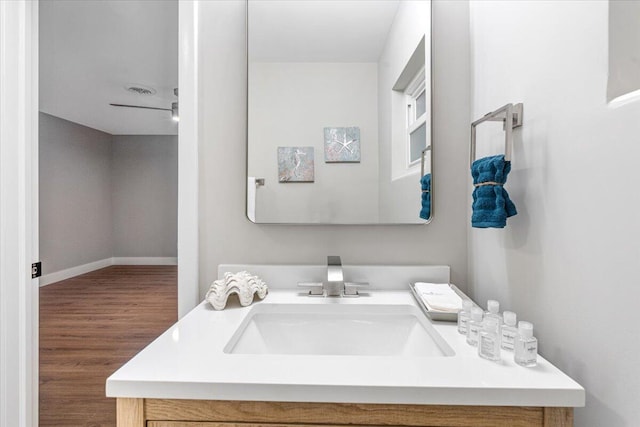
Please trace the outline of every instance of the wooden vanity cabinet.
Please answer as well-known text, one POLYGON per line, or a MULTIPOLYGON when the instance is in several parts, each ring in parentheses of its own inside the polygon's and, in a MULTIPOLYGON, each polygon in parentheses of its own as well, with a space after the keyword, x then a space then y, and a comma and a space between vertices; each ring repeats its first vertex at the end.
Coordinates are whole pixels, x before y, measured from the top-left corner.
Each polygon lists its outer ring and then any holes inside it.
POLYGON ((573 408, 541 407, 427 405, 379 404, 265 402, 245 401, 227 401, 117 398, 117 427, 294 427, 317 426, 331 427, 348 426, 463 427, 573 427, 573 408))

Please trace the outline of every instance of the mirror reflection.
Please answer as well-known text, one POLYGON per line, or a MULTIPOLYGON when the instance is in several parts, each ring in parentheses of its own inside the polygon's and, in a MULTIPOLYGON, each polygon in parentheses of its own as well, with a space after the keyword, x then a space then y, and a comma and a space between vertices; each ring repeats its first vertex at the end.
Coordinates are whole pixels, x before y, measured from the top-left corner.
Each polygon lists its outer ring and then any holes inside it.
POLYGON ((247 215, 252 222, 263 223, 316 224, 421 224, 431 219, 433 208, 431 194, 432 166, 431 145, 431 1, 381 0, 248 0, 248 106, 247 215))

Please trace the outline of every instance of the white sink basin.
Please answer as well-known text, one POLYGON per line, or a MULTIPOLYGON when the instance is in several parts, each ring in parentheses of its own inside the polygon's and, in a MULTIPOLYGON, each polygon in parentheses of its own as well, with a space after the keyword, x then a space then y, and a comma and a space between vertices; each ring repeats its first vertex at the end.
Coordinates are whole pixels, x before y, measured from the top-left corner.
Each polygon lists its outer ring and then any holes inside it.
POLYGON ((225 347, 224 353, 242 354, 332 355, 347 356, 379 356, 432 357, 453 356, 454 352, 417 307, 409 305, 336 304, 261 304, 254 306, 225 347))

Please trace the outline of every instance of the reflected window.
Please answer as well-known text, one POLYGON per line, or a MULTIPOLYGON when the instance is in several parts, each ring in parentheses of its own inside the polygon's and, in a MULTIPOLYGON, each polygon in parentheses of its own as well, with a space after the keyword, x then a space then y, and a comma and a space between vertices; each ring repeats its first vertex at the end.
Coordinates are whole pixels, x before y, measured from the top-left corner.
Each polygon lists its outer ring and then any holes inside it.
POLYGON ((407 121, 406 136, 408 159, 408 166, 412 166, 420 162, 422 150, 426 148, 427 144, 427 122, 426 99, 425 69, 423 67, 413 79, 405 91, 407 103, 407 121))

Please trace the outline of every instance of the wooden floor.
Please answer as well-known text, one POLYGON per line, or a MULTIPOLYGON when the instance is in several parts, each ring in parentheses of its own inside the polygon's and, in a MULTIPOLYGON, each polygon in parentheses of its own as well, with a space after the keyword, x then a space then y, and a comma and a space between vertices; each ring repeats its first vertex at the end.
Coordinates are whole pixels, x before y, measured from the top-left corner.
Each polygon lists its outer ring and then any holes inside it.
POLYGON ((115 399, 105 398, 105 379, 177 320, 177 268, 173 266, 113 266, 40 288, 40 355, 39 426, 90 427, 116 427, 115 399))

